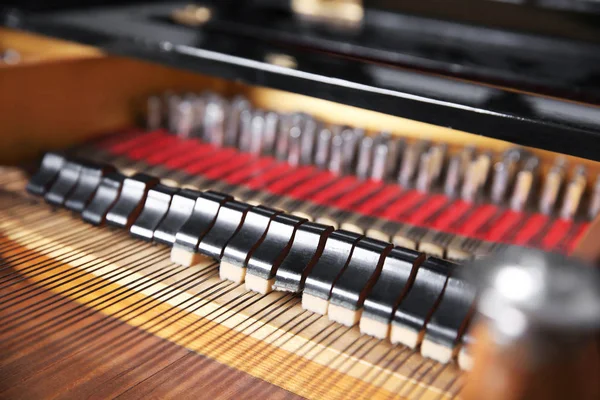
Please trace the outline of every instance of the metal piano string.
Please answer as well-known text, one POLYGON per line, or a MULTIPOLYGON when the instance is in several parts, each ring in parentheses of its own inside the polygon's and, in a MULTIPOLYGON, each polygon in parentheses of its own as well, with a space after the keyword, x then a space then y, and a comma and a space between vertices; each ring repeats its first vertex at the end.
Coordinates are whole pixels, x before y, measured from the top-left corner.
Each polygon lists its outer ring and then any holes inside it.
MULTIPOLYGON (((344 368, 350 368, 362 357, 366 354, 376 345, 375 341, 366 340, 364 339, 356 339, 349 345, 346 347, 351 351, 349 356, 356 358, 349 366, 348 359, 344 360, 340 360, 337 358, 334 359, 335 364, 339 364, 339 367, 344 368)), ((294 324, 293 326, 301 327, 299 331, 306 327, 306 325, 310 325, 322 317, 316 316, 306 315, 306 313, 302 312, 289 321, 283 326, 290 326, 290 324, 294 324), (305 324, 306 321, 312 321, 311 324, 305 324)), ((239 342, 232 339, 239 335, 239 341, 243 341, 247 338, 243 336, 237 331, 233 331, 233 337, 231 334, 219 339, 215 341, 216 348, 223 347, 224 344, 228 344, 230 348, 239 342), (235 344, 229 344, 234 342, 235 344)), ((245 358, 249 359, 247 360, 257 359, 256 355, 260 355, 265 353, 262 348, 267 346, 261 345, 249 352, 245 358)), ((284 312, 282 311, 278 313, 277 310, 283 306, 280 304, 278 308, 268 307, 265 308, 265 311, 268 311, 271 316, 269 320, 276 318, 279 314, 284 314, 284 312)), ((193 342, 194 338, 203 334, 197 329, 191 329, 194 327, 190 326, 187 331, 188 336, 192 336, 188 339, 193 342)), ((104 308, 106 302, 110 300, 110 296, 107 300, 104 295, 100 300, 88 304, 95 304, 96 306, 100 306, 100 309, 104 308), (98 301, 102 300, 102 302, 98 301)), ((251 331, 256 331, 263 325, 267 323, 266 321, 261 323, 261 324, 253 329, 251 329, 253 323, 255 326, 258 320, 254 320, 250 325, 244 328, 251 331)), ((321 376, 322 378, 324 372, 328 370, 327 367, 322 367, 323 369, 312 375, 313 378, 318 380, 321 376)), ((330 378, 325 380, 326 383, 335 386, 338 380, 337 378, 332 380, 330 376, 330 378)), ((317 344, 324 343, 327 338, 331 336, 326 335, 322 338, 323 340, 311 345, 312 346, 316 346, 317 344)), ((160 352, 158 351, 152 357, 148 357, 148 362, 155 358, 160 356, 160 352)), ((280 333, 276 334, 273 332, 271 332, 271 336, 275 335, 274 340, 279 340, 277 339, 283 335, 280 333)), ((337 336, 343 338, 345 330, 346 331, 350 329, 344 328, 342 333, 337 336)), ((291 353, 288 360, 291 360, 298 357, 291 353)), ((85 340, 85 335, 78 335, 80 336, 79 340, 85 340)), ((125 347, 128 342, 127 340, 122 340, 125 347)), ((33 340, 35 338, 35 334, 29 334, 33 336, 29 339, 33 340)), ((287 360, 281 363, 283 365, 289 364, 287 360)), ((339 331, 340 327, 337 327, 333 332, 339 331)), ((287 311, 289 308, 285 307, 281 310, 287 311)), ((49 329, 58 329, 58 326, 52 328, 52 325, 49 329)), ((261 296, 253 302, 255 302, 259 300, 263 297, 261 296)), ((310 382, 311 378, 309 377, 305 382, 310 382)), ((290 296, 288 300, 289 301, 295 297, 290 296)), ((65 324, 69 320, 65 320, 61 325, 65 324)), ((116 346, 117 351, 122 346, 116 346)), ((123 313, 130 311, 126 308, 123 313)), ((247 295, 243 298, 251 297, 255 297, 247 295)), ((245 361, 243 358, 239 362, 241 363, 245 361)), ((231 317, 236 314, 233 313, 229 315, 231 317)), ((243 321, 247 321, 250 316, 249 316, 243 321)), ((145 353, 143 349, 140 353, 141 354, 145 353)), ((121 315, 121 317, 127 316, 127 314, 121 315)), ((259 358, 264 358, 269 356, 267 355, 259 358)), ((220 282, 216 284, 225 285, 220 282)), ((226 313, 229 311, 226 310, 222 313, 226 313)), ((131 268, 135 268, 135 265, 130 267, 131 268)), ((297 299, 293 302, 295 303, 298 301, 297 299)), ((42 311, 41 308, 37 313, 42 311)), ((76 340, 77 336, 72 339, 76 340)), ((331 322, 328 326, 332 326, 331 322)), ((213 378, 218 380, 218 377, 213 378)), ((287 338, 286 341, 291 339, 287 338)), ((197 325, 196 328, 200 328, 197 325)), ((270 352, 266 353, 266 354, 270 354, 270 352)), ((131 317, 134 318, 133 314, 131 317)), ((306 350, 308 353, 309 349, 306 350)), ((44 328, 46 327, 44 324, 44 328)))

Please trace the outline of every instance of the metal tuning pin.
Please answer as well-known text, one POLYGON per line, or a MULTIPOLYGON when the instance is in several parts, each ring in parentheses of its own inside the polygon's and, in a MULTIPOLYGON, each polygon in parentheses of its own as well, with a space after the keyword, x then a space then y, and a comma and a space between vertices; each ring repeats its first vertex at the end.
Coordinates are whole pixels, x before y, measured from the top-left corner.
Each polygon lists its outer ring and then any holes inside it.
POLYGON ((195 95, 191 101, 192 107, 192 117, 191 136, 198 138, 203 138, 203 127, 205 114, 206 102, 204 97, 195 95))
POLYGON ((375 181, 382 181, 386 180, 387 176, 387 170, 388 164, 392 155, 390 149, 393 142, 386 140, 382 140, 380 136, 379 138, 374 141, 374 147, 372 153, 372 160, 370 174, 370 178, 375 181))
POLYGON ((238 146, 239 150, 245 152, 249 151, 252 139, 252 120, 253 114, 251 109, 245 109, 241 111, 239 116, 240 128, 240 132, 238 146))
POLYGON ((369 136, 364 136, 360 141, 358 149, 358 154, 356 166, 356 176, 360 179, 367 179, 369 175, 373 157, 373 150, 374 142, 373 138, 369 136))
POLYGON ((491 165, 491 153, 485 153, 480 155, 470 163, 469 168, 467 169, 461 193, 463 200, 471 202, 475 201, 481 192, 487 181, 487 179, 491 165))
POLYGON ((263 136, 262 141, 262 154, 270 155, 274 153, 275 150, 275 146, 280 119, 279 114, 273 111, 270 111, 265 114, 265 119, 263 136))
POLYGON ((555 161, 553 165, 545 176, 545 179, 539 201, 539 208, 540 212, 547 215, 552 213, 554 211, 565 175, 566 163, 566 159, 563 157, 558 157, 555 161))
POLYGON ((305 165, 313 164, 314 160, 316 138, 318 130, 318 122, 313 118, 309 116, 306 116, 303 121, 302 128, 301 149, 300 162, 305 165))
POLYGON ((396 181, 399 173, 402 157, 403 154, 406 147, 406 140, 403 138, 395 139, 397 138, 390 138, 388 143, 389 153, 387 158, 386 165, 385 179, 391 181, 396 181))
POLYGON ((180 100, 179 96, 168 92, 165 96, 166 109, 167 113, 166 112, 167 129, 172 133, 177 133, 179 125, 178 117, 179 117, 178 107, 180 100))
POLYGON ((530 194, 532 190, 535 178, 535 173, 539 165, 539 159, 534 156, 530 156, 526 161, 522 170, 517 173, 515 180, 515 184, 512 196, 510 200, 510 208, 516 211, 523 211, 530 197, 530 194))
POLYGON ((445 162, 447 150, 447 145, 443 143, 442 144, 438 144, 432 147, 429 151, 431 154, 431 165, 430 180, 429 184, 436 184, 442 173, 443 167, 445 162))
POLYGON ((158 96, 149 96, 146 101, 146 108, 145 112, 146 130, 149 131, 154 131, 162 127, 163 117, 163 106, 161 98, 158 96))
POLYGON ((183 138, 190 138, 193 134, 194 124, 195 120, 194 115, 194 110, 193 108, 194 104, 195 96, 191 94, 187 94, 183 96, 175 107, 175 111, 177 115, 173 123, 176 124, 175 129, 175 133, 179 136, 183 138))
POLYGON ((251 154, 260 155, 262 150, 263 143, 262 143, 265 125, 265 113, 261 110, 255 110, 252 116, 250 132, 250 138, 248 150, 251 154))
POLYGON ((239 139, 241 127, 241 122, 240 117, 242 112, 251 108, 249 101, 244 96, 236 96, 231 102, 228 111, 228 116, 226 119, 224 138, 224 146, 237 147, 239 144, 239 139))
POLYGON ((490 196, 492 203, 499 204, 504 201, 516 167, 516 165, 520 158, 520 152, 516 149, 510 149, 505 152, 502 160, 495 163, 493 169, 493 177, 490 196))
POLYGON ((428 152, 421 154, 420 160, 415 183, 415 187, 418 191, 423 192, 427 192, 430 186, 431 180, 433 157, 432 153, 428 151, 428 152))
POLYGON ((465 175, 461 191, 461 198, 466 201, 473 202, 475 199, 477 191, 479 179, 479 173, 477 160, 472 160, 469 165, 465 172, 465 175))
POLYGON ((329 171, 335 174, 342 174, 342 167, 343 147, 344 141, 341 134, 334 134, 331 140, 331 149, 329 162, 328 167, 329 171))
POLYGON ((298 166, 300 162, 301 152, 301 146, 302 132, 300 126, 293 126, 289 132, 289 137, 287 161, 291 166, 298 166))
POLYGON ((448 164, 444 185, 444 191, 445 195, 452 198, 456 196, 457 192, 461 179, 461 156, 457 154, 450 157, 448 164))
POLYGON ((208 94, 206 97, 206 102, 204 120, 204 132, 203 140, 216 146, 222 146, 224 139, 225 119, 227 103, 219 96, 214 94, 208 94))
POLYGON ((564 219, 572 219, 578 211, 582 197, 586 187, 586 168, 582 165, 578 165, 575 170, 566 190, 560 213, 560 217, 564 219))
POLYGON ((341 173, 346 174, 351 173, 354 169, 355 162, 357 151, 358 144, 360 140, 364 134, 360 129, 345 129, 342 133, 343 145, 342 145, 341 168, 341 173))
POLYGON ((319 132, 316 144, 315 157, 315 164, 318 168, 322 169, 326 169, 328 165, 332 138, 332 132, 327 128, 322 128, 319 132))
POLYGON ((595 181, 588 211, 588 217, 591 221, 596 218, 600 211, 600 173, 595 181))
POLYGON ((286 114, 281 117, 281 121, 279 125, 279 128, 275 145, 275 156, 277 159, 282 161, 287 159, 289 143, 289 137, 290 131, 293 125, 293 114, 286 114))
POLYGON ((398 182, 401 186, 410 187, 414 176, 418 169, 421 161, 421 156, 426 150, 429 145, 429 143, 425 141, 417 141, 407 146, 404 152, 401 163, 398 178, 398 182))
POLYGON ((474 146, 469 145, 469 146, 464 147, 460 153, 460 176, 465 178, 468 169, 475 155, 476 150, 474 146))

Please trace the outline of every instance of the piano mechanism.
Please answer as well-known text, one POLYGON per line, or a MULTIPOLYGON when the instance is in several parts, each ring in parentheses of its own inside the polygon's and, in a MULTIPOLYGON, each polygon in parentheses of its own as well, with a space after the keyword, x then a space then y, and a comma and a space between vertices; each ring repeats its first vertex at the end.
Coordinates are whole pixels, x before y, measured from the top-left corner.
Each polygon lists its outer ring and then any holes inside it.
POLYGON ((474 2, 468 18, 451 8, 464 2, 455 0, 427 7, 405 2, 252 0, 185 4, 158 2, 80 6, 14 5, 1 13, 0 49, 10 62, 0 63, 0 90, 31 85, 26 94, 0 100, 4 115, 0 199, 0 398, 201 398, 528 399, 600 399, 600 273, 597 268, 600 194, 598 87, 593 81, 598 55, 597 25, 570 26, 567 18, 595 21, 599 14, 593 6, 518 5, 501 2, 474 2), (553 24, 520 25, 523 16, 553 24), (498 13, 498 20, 491 23, 484 12, 498 13))

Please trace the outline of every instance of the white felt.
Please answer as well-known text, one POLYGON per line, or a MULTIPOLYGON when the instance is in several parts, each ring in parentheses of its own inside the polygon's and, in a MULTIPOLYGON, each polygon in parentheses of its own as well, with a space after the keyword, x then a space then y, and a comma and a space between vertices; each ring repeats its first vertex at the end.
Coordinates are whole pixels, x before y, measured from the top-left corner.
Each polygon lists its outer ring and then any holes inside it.
POLYGON ((227 280, 231 281, 235 283, 240 283, 244 282, 245 277, 246 273, 246 268, 242 268, 229 263, 221 260, 219 272, 221 280, 227 280))
POLYGON ((171 250, 170 257, 173 263, 189 267, 198 263, 206 258, 206 257, 198 253, 190 251, 185 248, 177 246, 173 246, 171 250))
POLYGON ((453 349, 434 342, 426 339, 424 339, 421 348, 421 352, 422 356, 432 359, 443 364, 449 363, 453 356, 453 349))
POLYGON ((342 222, 340 229, 346 230, 352 232, 359 234, 363 234, 365 232, 359 226, 352 222, 344 222, 343 224, 342 222))
POLYGON ((254 291, 263 294, 271 293, 275 278, 273 278, 268 280, 251 274, 246 274, 245 281, 245 285, 247 290, 254 291))
POLYGON ((390 324, 386 323, 367 317, 363 315, 360 320, 359 326, 361 333, 375 337, 381 339, 387 339, 389 335, 390 331, 390 324))
POLYGON ((327 314, 329 304, 328 300, 323 299, 306 293, 304 293, 302 297, 302 307, 307 310, 323 315, 327 314))
POLYGON ((388 242, 390 239, 389 235, 388 235, 381 231, 377 229, 373 229, 371 228, 367 230, 366 235, 371 238, 388 242))
POLYGON ((422 333, 407 328, 392 324, 391 331, 390 339, 393 344, 399 343, 411 348, 416 348, 422 340, 422 333))
POLYGON ((362 309, 354 310, 342 307, 338 305, 330 304, 328 311, 328 316, 330 320, 348 326, 352 326, 356 325, 359 321, 362 313, 362 309))
POLYGON ((436 244, 425 242, 420 242, 418 250, 427 254, 442 258, 444 257, 444 248, 436 244))

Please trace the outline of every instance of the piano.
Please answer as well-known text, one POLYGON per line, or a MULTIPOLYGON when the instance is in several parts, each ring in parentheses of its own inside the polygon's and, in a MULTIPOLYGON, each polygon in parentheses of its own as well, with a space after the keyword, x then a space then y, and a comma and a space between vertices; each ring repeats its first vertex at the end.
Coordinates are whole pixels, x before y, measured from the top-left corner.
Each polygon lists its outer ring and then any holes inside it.
POLYGON ((77 2, 6 1, 0 15, 0 107, 3 144, 0 151, 0 398, 276 398, 539 399, 600 397, 600 286, 598 232, 600 228, 600 82, 600 8, 596 1, 454 0, 421 2, 373 0, 266 0, 181 2, 96 0, 83 5, 77 2))

